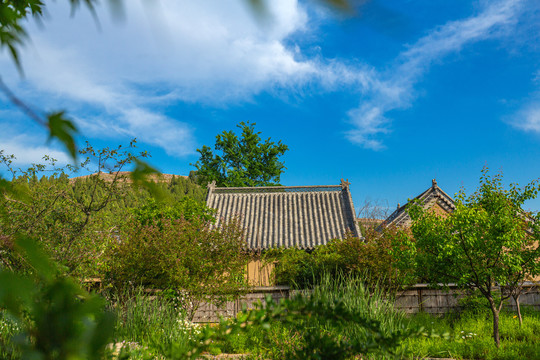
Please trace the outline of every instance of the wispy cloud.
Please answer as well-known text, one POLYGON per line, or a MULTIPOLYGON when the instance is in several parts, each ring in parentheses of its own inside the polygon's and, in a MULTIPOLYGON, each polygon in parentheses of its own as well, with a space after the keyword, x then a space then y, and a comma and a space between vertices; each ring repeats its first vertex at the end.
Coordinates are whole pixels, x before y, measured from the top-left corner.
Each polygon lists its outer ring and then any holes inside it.
POLYGON ((531 132, 540 134, 540 91, 538 91, 530 97, 519 110, 508 119, 510 124, 519 129, 526 132, 531 132))
POLYGON ((479 13, 465 19, 450 22, 434 29, 403 52, 396 59, 395 64, 389 71, 381 72, 375 75, 378 81, 371 81, 371 87, 363 91, 368 94, 361 99, 361 106, 348 112, 349 121, 355 127, 347 133, 347 138, 351 141, 367 148, 375 150, 383 149, 384 145, 380 135, 389 132, 391 127, 391 122, 386 114, 390 111, 396 109, 402 109, 410 106, 415 96, 415 86, 434 63, 441 61, 445 56, 458 52, 466 46, 473 43, 505 34, 504 30, 515 23, 522 8, 522 0, 505 0, 503 1, 489 2, 479 13))
POLYGON ((514 114, 509 117, 508 122, 515 127, 526 132, 540 133, 540 70, 537 70, 532 76, 532 84, 536 89, 524 102, 519 110, 514 114))
MULTIPOLYGON (((4 155, 16 155, 12 165, 15 167, 24 167, 33 164, 44 164, 43 157, 46 155, 53 159, 57 160, 57 164, 62 165, 70 163, 70 159, 66 153, 52 146, 46 145, 39 145, 43 143, 40 137, 23 134, 14 135, 5 133, 0 136, 1 149, 4 155)), ((4 172, 6 168, 1 168, 0 172, 4 172)))

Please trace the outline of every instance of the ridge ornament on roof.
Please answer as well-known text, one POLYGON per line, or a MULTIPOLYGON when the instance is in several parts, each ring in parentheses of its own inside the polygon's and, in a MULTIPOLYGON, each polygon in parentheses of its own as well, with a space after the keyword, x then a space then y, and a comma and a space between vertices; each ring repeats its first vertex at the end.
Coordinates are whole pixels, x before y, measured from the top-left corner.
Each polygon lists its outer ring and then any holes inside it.
POLYGON ((235 187, 216 187, 214 182, 209 184, 206 205, 217 210, 217 223, 234 216, 239 216, 246 233, 246 249, 254 251, 258 251, 281 247, 295 247, 301 249, 310 250, 319 245, 327 244, 331 239, 342 238, 347 232, 351 232, 355 236, 361 237, 361 232, 355 218, 355 212, 349 188, 350 183, 342 179, 340 185, 304 186, 235 187))

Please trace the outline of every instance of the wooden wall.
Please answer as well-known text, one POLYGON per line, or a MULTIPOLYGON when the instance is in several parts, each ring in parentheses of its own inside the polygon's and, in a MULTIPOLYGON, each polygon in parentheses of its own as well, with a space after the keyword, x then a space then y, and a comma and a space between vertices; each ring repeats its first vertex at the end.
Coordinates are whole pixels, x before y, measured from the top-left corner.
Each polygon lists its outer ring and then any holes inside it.
POLYGON ((276 302, 283 298, 289 298, 289 287, 285 286, 276 286, 274 287, 258 287, 254 289, 254 291, 237 300, 227 302, 219 307, 206 303, 200 306, 194 317, 193 322, 198 323, 212 323, 219 322, 220 317, 235 317, 243 308, 245 306, 249 309, 253 308, 255 303, 259 302, 263 303, 267 295, 270 295, 276 302))
POLYGON ((260 259, 260 257, 256 256, 248 263, 247 268, 246 275, 250 286, 261 287, 266 287, 274 285, 274 280, 272 274, 275 266, 275 262, 266 262, 260 259))

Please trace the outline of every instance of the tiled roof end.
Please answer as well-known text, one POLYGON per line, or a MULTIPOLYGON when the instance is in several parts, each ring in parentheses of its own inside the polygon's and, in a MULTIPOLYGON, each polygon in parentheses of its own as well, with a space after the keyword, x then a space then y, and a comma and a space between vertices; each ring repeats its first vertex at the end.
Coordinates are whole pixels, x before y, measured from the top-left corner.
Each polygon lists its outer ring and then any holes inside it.
MULTIPOLYGON (((454 201, 452 197, 451 197, 438 186, 436 179, 432 179, 432 186, 412 200, 420 200, 424 207, 425 208, 429 208, 436 203, 447 212, 452 212, 455 208, 454 201)), ((411 219, 406 209, 409 203, 401 206, 398 203, 398 208, 387 218, 381 226, 406 226, 410 225, 411 219)))

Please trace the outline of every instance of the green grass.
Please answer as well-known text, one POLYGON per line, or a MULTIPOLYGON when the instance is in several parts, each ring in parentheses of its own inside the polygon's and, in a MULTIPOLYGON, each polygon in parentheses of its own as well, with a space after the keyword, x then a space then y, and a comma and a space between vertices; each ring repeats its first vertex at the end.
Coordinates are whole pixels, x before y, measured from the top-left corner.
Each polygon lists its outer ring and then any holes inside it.
MULTIPOLYGON (((367 316, 380 322, 382 331, 388 334, 405 327, 416 328, 424 328, 427 333, 449 334, 448 339, 433 337, 417 337, 404 339, 397 353, 406 354, 403 358, 415 358, 432 357, 462 359, 515 359, 540 360, 540 312, 525 308, 523 312, 523 326, 520 327, 514 312, 502 311, 500 318, 501 347, 497 349, 492 338, 492 320, 490 312, 467 311, 460 313, 455 312, 444 316, 435 316, 423 313, 407 316, 393 307, 392 303, 378 287, 368 289, 360 278, 337 278, 323 277, 321 282, 310 290, 314 297, 330 303, 340 300, 349 308, 359 310, 367 316)), ((114 336, 116 342, 132 342, 138 344, 128 352, 131 359, 147 359, 159 356, 166 359, 178 349, 189 345, 190 333, 193 328, 171 301, 160 297, 151 297, 136 291, 113 302, 118 318, 114 336)), ((252 358, 284 358, 284 354, 290 354, 291 349, 298 348, 304 340, 301 333, 277 321, 267 330, 249 325, 244 332, 230 337, 224 341, 215 344, 215 353, 250 353, 252 358)), ((352 326, 343 330, 342 336, 363 338, 366 334, 362 328, 352 326)), ((322 331, 335 331, 326 325, 310 322, 310 326, 317 326, 322 331)), ((379 358, 375 355, 371 358, 379 358)))
POLYGON ((158 296, 150 296, 139 290, 129 293, 125 293, 114 298, 112 302, 112 307, 117 317, 117 322, 115 327, 114 338, 114 343, 131 343, 131 358, 143 358, 149 354, 166 356, 167 352, 173 347, 181 347, 189 345, 190 331, 196 331, 189 322, 185 320, 184 314, 171 300, 158 296))
POLYGON ((525 308, 524 312, 523 327, 519 326, 518 320, 514 312, 502 311, 500 318, 500 327, 501 347, 496 349, 492 336, 492 320, 491 313, 485 312, 475 313, 467 312, 459 314, 454 313, 444 316, 435 316, 427 314, 417 314, 410 317, 408 326, 417 327, 424 327, 428 332, 432 330, 436 333, 441 334, 448 333, 451 339, 435 338, 410 338, 403 342, 402 346, 410 351, 411 357, 436 357, 462 359, 522 359, 533 360, 540 359, 540 312, 525 308))
MULTIPOLYGON (((312 290, 315 297, 331 302, 340 299, 349 307, 359 309, 380 322, 384 331, 388 333, 399 329, 404 326, 415 329, 424 328, 426 333, 434 333, 436 337, 417 337, 405 339, 397 352, 410 359, 423 357, 465 359, 520 359, 535 360, 540 359, 540 312, 527 308, 523 309, 524 317, 521 328, 515 313, 510 311, 503 311, 500 316, 500 327, 501 347, 496 349, 492 336, 492 319, 490 311, 466 311, 461 313, 455 312, 442 317, 423 313, 408 316, 395 310, 389 301, 385 300, 385 295, 378 288, 368 289, 359 278, 333 279, 326 277, 312 290), (446 339, 437 335, 448 334, 446 339)), ((302 340, 300 336, 281 324, 276 324, 266 333, 256 328, 252 328, 220 345, 224 353, 236 353, 271 354, 270 358, 279 358, 279 354, 285 352, 284 348, 296 347, 302 340)), ((362 330, 357 328, 349 328, 343 336, 363 336, 362 330)), ((324 327, 321 323, 321 331, 332 331, 324 327)))
MULTIPOLYGON (((333 277, 324 275, 317 285, 312 289, 312 293, 316 298, 325 302, 333 303, 340 299, 348 308, 358 310, 367 317, 380 322, 383 333, 387 335, 401 328, 406 316, 402 311, 394 309, 393 302, 377 284, 371 287, 365 286, 365 281, 362 276, 339 276, 333 277)), ((354 336, 351 332, 350 336, 354 336)))
POLYGON ((0 359, 16 359, 20 358, 20 354, 18 350, 13 343, 13 337, 23 331, 22 327, 11 317, 10 317, 6 311, 0 310, 0 359))

